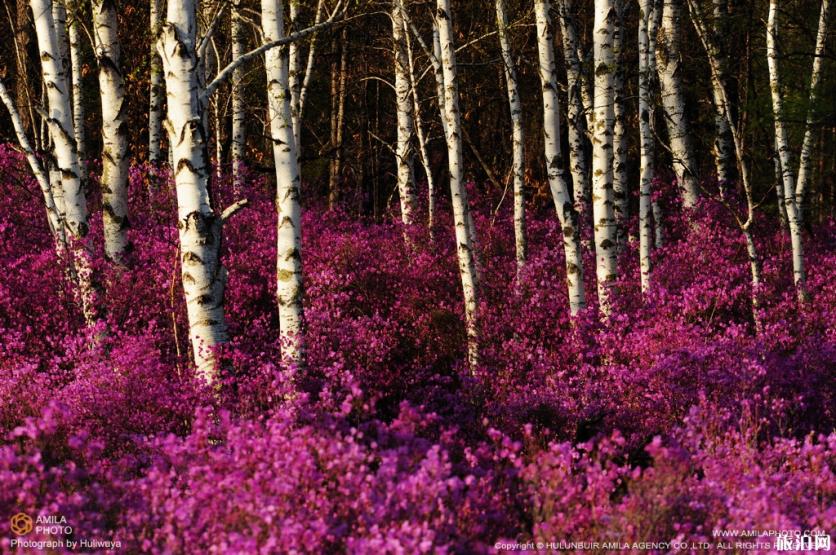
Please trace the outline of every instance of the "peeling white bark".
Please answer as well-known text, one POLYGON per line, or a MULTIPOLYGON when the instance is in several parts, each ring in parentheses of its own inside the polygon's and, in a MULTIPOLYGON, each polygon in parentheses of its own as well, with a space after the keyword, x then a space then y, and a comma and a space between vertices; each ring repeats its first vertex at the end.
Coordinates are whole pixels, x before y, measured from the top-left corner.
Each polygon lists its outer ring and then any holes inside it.
MULTIPOLYGON (((277 263, 276 272, 277 294, 283 359, 299 367, 305 364, 303 293, 301 246, 301 213, 299 194, 300 182, 291 109, 291 97, 289 79, 289 53, 285 46, 265 52, 265 65, 267 80, 268 111, 277 182, 277 263)), ((283 6, 282 0, 261 0, 261 20, 265 43, 285 38, 283 6)))
MULTIPOLYGON (((162 112, 163 98, 163 83, 162 62, 152 39, 152 47, 150 57, 149 128, 149 161, 154 164, 162 162, 161 149, 162 128, 163 116, 162 112)), ((151 37, 158 37, 160 28, 160 21, 162 14, 160 5, 163 0, 150 0, 150 31, 151 37)))
POLYGON ((799 301, 803 303, 806 299, 806 279, 805 262, 803 250, 802 231, 798 207, 796 199, 795 177, 793 173, 788 131, 784 118, 783 97, 781 89, 777 50, 778 31, 779 27, 777 0, 770 0, 767 30, 767 59, 768 63, 775 130, 775 141, 782 171, 782 194, 783 206, 786 213, 789 227, 792 249, 793 275, 799 301))
POLYGON ((129 227, 127 190, 128 180, 128 146, 124 116, 124 105, 125 101, 124 80, 120 64, 120 45, 118 37, 116 7, 111 0, 93 0, 94 39, 98 64, 102 111, 102 137, 103 143, 101 184, 105 254, 111 261, 122 262, 129 243, 126 231, 129 227))
MULTIPOLYGON (((233 184, 236 191, 240 190, 242 183, 242 167, 245 155, 246 141, 246 120, 245 105, 243 97, 243 89, 244 67, 239 67, 233 73, 231 85, 232 105, 232 123, 231 152, 233 179, 233 184)), ((241 0, 234 0, 231 18, 231 37, 232 59, 237 59, 245 53, 245 29, 242 19, 241 0)))
POLYGON ((400 198, 401 220, 404 225, 413 225, 416 201, 413 164, 414 154, 412 146, 414 107, 410 93, 409 62, 404 35, 404 22, 399 1, 392 1, 392 7, 391 18, 392 22, 397 124, 397 142, 395 151, 397 171, 397 184, 400 198))
POLYGON ((627 173, 627 156, 626 107, 623 51, 624 47, 624 20, 625 0, 614 0, 614 11, 612 40, 614 61, 613 76, 613 165, 612 169, 613 177, 613 203, 618 249, 624 249, 627 237, 627 220, 629 216, 629 187, 627 173))
POLYGON ((616 278, 617 270, 616 241, 616 225, 614 213, 613 172, 613 142, 614 108, 613 71, 615 61, 612 38, 616 16, 613 0, 596 0, 593 36, 594 46, 594 127, 592 137, 592 195, 597 286, 600 311, 605 317, 611 313, 610 298, 610 284, 616 278))
POLYGON ((698 197, 698 187, 695 174, 696 162, 689 132, 685 111, 685 100, 681 79, 683 63, 680 50, 681 42, 682 8, 681 0, 663 0, 662 25, 659 31, 656 46, 657 67, 660 81, 662 104, 665 112, 674 171, 682 194, 684 207, 691 208, 696 204, 698 197))
POLYGON ((573 316, 585 306, 582 254, 580 246, 577 218, 569 191, 568 182, 560 142, 560 119, 556 69, 554 55, 552 23, 549 0, 535 0, 535 8, 539 61, 539 72, 542 90, 544 123, 544 146, 549 184, 556 211, 561 224, 565 256, 566 273, 570 310, 573 316))
POLYGON ((516 70, 513 60, 508 33, 508 20, 504 0, 496 0, 495 4, 498 32, 507 92, 509 108, 512 125, 512 166, 514 201, 514 217, 515 249, 517 268, 518 272, 525 266, 527 246, 525 224, 525 148, 524 129, 522 119, 522 107, 519 94, 516 70))
POLYGON ((435 16, 443 77, 443 102, 450 182, 450 186, 453 209, 458 261, 465 305, 465 316, 468 341, 468 360, 471 371, 476 369, 479 359, 478 342, 479 338, 476 312, 478 304, 478 281, 475 245, 475 235, 464 181, 463 166, 462 140, 454 37, 449 0, 437 0, 435 16))
POLYGON ((82 171, 82 181, 84 181, 87 154, 86 147, 84 123, 85 117, 84 113, 81 68, 80 21, 80 0, 66 0, 69 12, 68 31, 70 52, 73 108, 73 119, 80 167, 82 171))
POLYGON ((639 92, 639 122, 641 159, 640 180, 639 225, 640 278, 642 293, 649 291, 651 274, 651 244, 653 240, 652 207, 651 191, 654 174, 654 141, 650 122, 652 117, 651 72, 650 58, 653 54, 649 47, 649 33, 653 16, 655 0, 639 0, 638 42, 639 68, 638 82, 639 92))

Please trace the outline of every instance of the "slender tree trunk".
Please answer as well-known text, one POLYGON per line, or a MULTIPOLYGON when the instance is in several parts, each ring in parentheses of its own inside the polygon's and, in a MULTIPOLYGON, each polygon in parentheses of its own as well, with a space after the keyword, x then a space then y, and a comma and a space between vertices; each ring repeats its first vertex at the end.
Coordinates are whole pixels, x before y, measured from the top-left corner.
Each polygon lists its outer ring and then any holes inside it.
MULTIPOLYGON (((162 106, 164 97, 162 63, 156 47, 153 42, 150 57, 150 76, 149 133, 149 161, 153 164, 159 164, 162 160, 160 146, 162 135, 162 106)), ((150 37, 159 37, 160 23, 162 13, 160 5, 163 0, 150 0, 150 37)))
MULTIPOLYGON (((233 180, 233 186, 236 191, 240 191, 242 184, 242 166, 244 162, 246 143, 246 120, 245 103, 243 97, 243 91, 244 67, 239 67, 233 73, 231 86, 232 102, 232 126, 231 149, 233 180)), ((232 59, 239 59, 245 52, 245 31, 241 4, 241 0, 235 0, 231 17, 231 39, 232 59)))
POLYGON ((698 197, 698 187, 695 174, 696 162, 689 132, 685 111, 685 99, 682 82, 683 63, 680 50, 681 44, 682 0, 663 0, 664 4, 661 27, 656 47, 657 63, 660 81, 662 102, 665 112, 674 171, 682 193, 684 206, 689 209, 696 204, 698 197))
POLYGON ((404 23, 399 0, 394 0, 392 4, 392 20, 397 126, 397 144, 396 148, 397 184, 399 193, 401 210, 401 217, 403 225, 412 225, 413 221, 416 202, 413 163, 414 154, 412 146, 414 106, 410 94, 409 62, 404 34, 404 23))
POLYGON ((514 221, 516 261, 518 274, 525 264, 527 255, 527 246, 525 224, 525 146, 524 129, 522 119, 522 107, 519 94, 516 70, 513 60, 508 33, 508 20, 504 0, 496 0, 495 4, 499 39, 507 90, 509 108, 512 125, 512 171, 514 187, 514 221))
POLYGON ((164 69, 168 103, 168 118, 166 123, 174 163, 173 167, 178 208, 178 225, 182 282, 186 300, 190 339, 199 377, 210 385, 216 385, 219 371, 215 348, 228 341, 228 335, 223 303, 227 272, 221 261, 222 217, 214 212, 210 203, 209 185, 211 170, 208 160, 207 130, 204 126, 205 107, 202 102, 198 60, 196 54, 196 34, 197 28, 195 0, 182 0, 178 2, 168 2, 167 19, 162 26, 159 47, 164 69))
POLYGON ((653 240, 652 209, 651 191, 654 174, 654 141, 651 127, 652 109, 650 56, 654 56, 649 47, 649 32, 656 0, 640 0, 639 5, 638 40, 639 70, 638 78, 639 96, 639 124, 641 153, 639 216, 639 241, 641 289, 644 294, 649 290, 651 274, 651 244, 653 240))
POLYGON ((35 118, 31 108, 34 104, 29 66, 31 59, 29 55, 31 48, 31 36, 30 29, 32 25, 29 15, 29 4, 27 0, 17 0, 16 4, 15 25, 15 36, 14 41, 16 66, 15 93, 16 106, 26 135, 32 132, 35 142, 35 148, 40 149, 41 145, 35 118))
MULTIPOLYGON (((301 134, 303 122, 304 112, 310 80, 313 73, 313 68, 317 44, 318 34, 314 33, 311 38, 304 77, 299 85, 300 87, 298 94, 297 104, 295 109, 296 117, 294 121, 294 135, 296 143, 297 153, 297 158, 301 157, 302 148, 301 134)), ((323 0, 318 0, 315 15, 314 25, 320 24, 323 12, 323 0)))
POLYGON ((91 325, 98 321, 98 301, 93 278, 93 268, 90 258, 92 247, 88 234, 89 230, 87 204, 80 176, 80 171, 73 126, 71 100, 69 96, 69 82, 67 78, 64 52, 59 41, 58 28, 53 17, 53 6, 51 0, 31 0, 32 9, 40 53, 43 80, 47 92, 50 135, 52 139, 58 175, 60 175, 60 203, 53 193, 57 209, 63 217, 76 267, 78 268, 79 294, 86 323, 91 325))
POLYGON ((437 0, 435 17, 440 49, 440 59, 442 68, 444 96, 443 104, 446 123, 446 136, 451 196, 453 209, 458 261, 464 296, 466 328, 468 340, 468 360, 471 371, 476 369, 479 359, 478 341, 479 337, 477 321, 478 291, 478 279, 474 232, 467 193, 464 183, 461 123, 460 118, 456 60, 452 19, 449 0, 437 0))
MULTIPOLYGON (((716 134, 714 144, 715 165, 721 193, 724 193, 725 185, 734 178, 734 148, 729 125, 725 117, 725 108, 722 104, 722 95, 719 89, 719 85, 712 77, 712 96, 715 109, 715 122, 716 134)), ((713 28, 716 38, 724 37, 728 33, 726 5, 728 0, 713 0, 714 16, 714 23, 713 28)), ((721 47, 718 53, 718 65, 721 81, 728 83, 728 63, 726 50, 721 47)), ((721 40, 718 40, 718 48, 721 40)))
POLYGON ((130 246, 126 231, 129 227, 127 190, 128 180, 128 145, 126 133, 127 124, 124 118, 125 91, 120 61, 120 45, 118 37, 116 7, 111 0, 93 0, 94 34, 97 60, 99 68, 99 79, 102 108, 102 138, 103 142, 101 186, 105 253, 110 260, 121 262, 130 246))
POLYGON ((810 88, 805 130, 799 161, 798 180, 795 193, 795 202, 797 207, 799 224, 803 223, 806 210, 806 197, 811 179, 812 167, 811 163, 813 147, 813 126, 819 99, 819 90, 822 77, 822 65, 825 53, 828 31, 828 23, 830 8, 830 0, 822 0, 815 50, 811 74, 810 88))
POLYGON ((81 0, 66 0, 69 11, 68 31, 70 52, 73 107, 73 119, 80 167, 82 172, 82 181, 86 181, 86 166, 87 154, 84 124, 85 119, 81 67, 80 21, 82 7, 81 0))
MULTIPOLYGON (((277 264, 276 271, 277 293, 283 358, 297 367, 304 367, 305 359, 301 233, 300 182, 292 116, 289 77, 289 53, 287 48, 282 47, 265 52, 265 65, 267 76, 267 91, 270 128, 276 172, 277 188, 276 206, 278 215, 277 234, 277 264)), ((279 40, 285 36, 282 0, 261 0, 262 18, 262 28, 265 42, 279 40)))
POLYGON ((570 171, 572 176, 575 208, 580 216, 579 221, 583 221, 583 215, 588 212, 589 184, 589 171, 586 150, 587 121, 585 113, 592 105, 585 106, 583 98, 583 70, 578 54, 579 47, 572 0, 558 0, 557 4, 561 29, 562 43, 567 75, 567 125, 568 131, 570 171))
POLYGON ((562 227, 570 311, 573 316, 586 305, 583 278, 582 252, 580 246, 577 218, 569 191, 568 184, 560 142, 560 119, 556 67, 555 67, 552 24, 549 0, 535 0, 535 7, 539 60, 539 72, 542 89, 544 121, 544 144, 549 184, 556 211, 562 227))
POLYGON ((2 81, 0 79, 0 99, 7 109, 21 149, 25 155, 28 163, 37 181, 42 193, 48 221, 55 243, 56 249, 59 253, 63 253, 66 242, 64 226, 56 207, 48 177, 43 168, 29 141, 23 122, 15 103, 2 81))
POLYGON ((433 238, 433 231, 435 220, 435 181, 433 175, 427 148, 427 140, 423 130, 423 123, 421 113, 420 101, 415 76, 414 57, 410 35, 407 23, 404 20, 404 34, 406 43, 411 95, 413 103, 414 125, 417 137, 422 165, 425 173, 428 188, 427 195, 428 216, 427 225, 431 241, 433 238))
POLYGON ((613 162, 614 93, 613 86, 614 53, 612 37, 616 15, 613 0, 595 0, 595 19, 593 35, 594 45, 594 73, 595 77, 594 100, 595 124, 592 137, 593 152, 592 167, 592 192, 595 248, 596 254, 596 273, 600 311, 605 317, 609 316, 611 311, 609 284, 615 279, 617 272, 616 241, 616 225, 614 213, 613 176, 612 166, 613 162))
MULTIPOLYGON (((652 90, 655 97, 660 88, 656 53, 658 33, 661 24, 663 12, 663 0, 652 0, 651 8, 648 24, 648 44, 649 54, 648 58, 649 76, 652 90)), ((651 196, 651 208, 653 216, 654 234, 654 246, 658 249, 663 246, 663 212, 658 200, 651 196)), ((651 130, 653 129, 653 124, 656 120, 656 107, 662 103, 654 101, 652 105, 650 114, 651 130)))
POLYGON ((799 302, 804 302, 807 297, 805 264, 803 250, 802 231, 795 191, 795 178, 793 173, 788 133, 784 119, 784 111, 777 55, 778 26, 777 0, 770 0, 767 35, 767 55, 775 129, 775 140, 782 170, 783 204, 789 227, 792 248, 793 274, 799 302))
POLYGON ((750 265, 752 314, 756 334, 760 334, 762 329, 760 314, 760 303, 761 273, 759 256, 751 229, 755 216, 755 203, 749 175, 748 165, 743 154, 743 144, 737 127, 733 125, 733 121, 727 88, 725 84, 720 78, 720 65, 717 59, 718 48, 709 34, 699 10, 696 0, 687 0, 688 8, 696 31, 707 55, 712 77, 719 85, 725 117, 731 130, 738 170, 746 201, 746 218, 742 219, 728 203, 724 204, 737 223, 745 242, 750 265))
POLYGON ((614 115, 613 132, 613 203, 618 249, 624 249, 627 237, 627 221, 629 217, 629 192, 627 170, 626 96, 624 73, 624 20, 625 0, 614 0, 614 9, 612 43, 614 61, 613 78, 613 111, 614 115))

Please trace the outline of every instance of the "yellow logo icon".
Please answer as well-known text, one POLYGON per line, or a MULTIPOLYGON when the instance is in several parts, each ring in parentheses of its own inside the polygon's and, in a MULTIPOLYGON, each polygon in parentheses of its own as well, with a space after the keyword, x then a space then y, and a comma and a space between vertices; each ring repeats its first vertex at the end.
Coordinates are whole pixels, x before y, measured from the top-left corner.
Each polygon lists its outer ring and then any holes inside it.
POLYGON ((33 530, 33 521, 31 517, 23 513, 18 513, 11 518, 10 525, 11 531, 15 534, 19 536, 27 534, 33 530))

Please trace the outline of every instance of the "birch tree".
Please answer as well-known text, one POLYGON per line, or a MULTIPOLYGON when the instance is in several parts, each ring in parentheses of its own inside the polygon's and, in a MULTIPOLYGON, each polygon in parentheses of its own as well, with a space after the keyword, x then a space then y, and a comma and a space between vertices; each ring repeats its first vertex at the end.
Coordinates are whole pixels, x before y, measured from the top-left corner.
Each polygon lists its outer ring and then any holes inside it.
POLYGON ((78 276, 78 285, 83 314, 87 323, 91 325, 98 321, 97 296, 94 284, 93 268, 90 260, 91 244, 88 234, 88 210, 80 175, 80 170, 73 125, 71 100, 69 94, 69 82, 66 74, 67 68, 63 62, 65 58, 59 40, 53 12, 52 0, 31 0, 31 4, 40 54, 43 81, 47 93, 48 107, 46 115, 54 150, 54 157, 60 179, 60 201, 54 197, 57 211, 62 215, 78 276))
POLYGON ((105 254, 110 260, 121 262, 129 245, 127 230, 129 226, 128 215, 128 146, 124 113, 125 96, 123 76, 120 61, 120 45, 118 37, 116 6, 112 0, 93 0, 94 39, 99 70, 99 80, 102 110, 102 139, 103 143, 101 187, 105 254))
POLYGON ((680 50, 681 38, 682 0, 663 0, 662 23, 656 45, 657 66, 660 81, 662 104, 664 109, 674 170, 682 194, 684 207, 691 208, 696 204, 698 196, 698 186, 695 174, 696 163, 685 112, 685 100, 682 83, 683 63, 680 50))
POLYGON ((782 199, 790 233, 792 249, 793 274, 799 302, 804 302, 806 298, 806 277, 801 225, 796 197, 795 178, 793 171, 787 126, 785 120, 778 62, 777 44, 779 24, 777 0, 770 0, 767 30, 767 56, 775 131, 775 141, 782 172, 782 199))
POLYGON ((583 70, 578 53, 580 49, 574 17, 573 0, 557 0, 558 20, 560 24, 563 52, 567 75, 567 125, 569 145, 569 161, 573 184, 573 193, 576 212, 585 215, 589 194, 589 170, 586 149, 587 120, 585 114, 592 106, 584 104, 583 84, 584 78, 583 70))
MULTIPOLYGON (((299 194, 300 183, 292 118, 289 76, 289 54, 286 48, 268 50, 265 54, 265 65, 267 81, 268 112, 276 173, 277 187, 276 205, 278 218, 277 231, 277 262, 276 273, 277 293, 283 358, 298 367, 304 366, 305 354, 303 331, 304 326, 301 235, 301 213, 299 194)), ((283 4, 282 0, 261 0, 262 29, 266 43, 285 38, 283 4)))
POLYGON ((622 249, 625 245, 627 233, 627 220, 629 216, 629 199, 627 169, 627 162, 626 101, 624 61, 624 13, 626 9, 626 0, 614 0, 614 9, 612 43, 614 61, 613 76, 613 165, 612 169, 613 179, 613 205, 618 249, 622 249))
MULTIPOLYGON (((318 34, 314 33, 311 37, 307 57, 307 61, 303 76, 299 75, 298 70, 290 74, 294 133, 297 150, 297 159, 301 156, 302 149, 301 134, 304 116, 304 110, 306 103, 310 80, 312 76, 316 51, 318 44, 318 34)), ((324 0, 318 0, 315 10, 314 26, 321 24, 324 11, 324 0)), ((301 52, 297 47, 295 57, 299 56, 301 52)), ((291 54, 291 64, 295 55, 291 54)), ((297 68, 299 63, 297 59, 297 68)))
MULTIPOLYGON (((80 38, 81 0, 59 0, 67 2, 66 6, 69 10, 67 25, 70 51, 73 110, 73 123, 77 146, 80 167, 82 171, 82 181, 85 180, 87 152, 86 147, 84 123, 85 119, 83 100, 83 92, 81 74, 81 47, 80 38)), ((60 21, 55 23, 60 25, 60 21)))
POLYGON ((639 68, 638 80, 639 98, 639 123, 641 160, 640 179, 639 224, 640 279, 642 292, 646 293, 650 288, 651 265, 651 245, 653 238, 651 189, 654 172, 654 145, 651 127, 652 107, 652 99, 650 86, 652 71, 650 59, 653 54, 650 49, 650 35, 653 23, 656 0, 639 0, 638 42, 639 68))
POLYGON ((444 113, 451 197, 453 208, 457 254, 464 298, 466 329, 468 340, 468 362, 472 372, 476 369, 479 359, 478 343, 479 337, 477 321, 478 291, 478 279, 475 246, 475 231, 470 213, 467 192, 464 185, 462 141, 456 59, 452 19, 449 0, 437 0, 436 5, 435 24, 438 31, 438 42, 440 49, 440 62, 443 79, 442 85, 444 94, 442 102, 444 113))
POLYGON ((594 126, 592 136, 592 195, 597 284, 600 312, 607 317, 611 311, 609 295, 610 282, 615 279, 617 271, 616 244, 616 224, 614 214, 613 175, 613 148, 614 102, 613 75, 614 57, 613 42, 614 20, 616 16, 613 0, 596 0, 593 34, 594 62, 594 126))
MULTIPOLYGON (((242 183, 242 167, 245 155, 246 141, 246 122, 245 103, 243 97, 243 90, 244 68, 239 66, 233 73, 231 85, 232 124, 231 141, 231 153, 233 180, 233 185, 236 191, 240 191, 242 183)), ((232 59, 239 59, 245 52, 245 32, 242 9, 241 0, 235 0, 232 5, 231 22, 231 43, 232 59)))
POLYGON ((808 107, 807 109, 805 131, 799 161, 798 179, 796 184, 795 199, 799 223, 803 222, 806 204, 806 197, 812 171, 813 127, 816 111, 819 101, 819 90, 822 77, 822 65, 825 55, 831 0, 822 0, 814 55, 811 73, 808 107))
POLYGON ((414 131, 413 124, 413 113, 414 105, 412 101, 410 87, 409 62, 404 34, 404 22, 400 2, 393 0, 391 13, 394 62, 396 106, 397 122, 397 142, 395 151, 397 171, 397 184, 400 198, 401 220, 404 225, 412 225, 416 202, 413 162, 414 157, 412 143, 414 131))
MULTIPOLYGON (((150 63, 149 120, 148 126, 149 138, 149 161, 153 164, 158 164, 161 160, 161 152, 160 147, 162 135, 163 108, 163 83, 162 62, 157 50, 156 43, 152 40, 150 63)), ((162 0, 150 0, 150 31, 151 37, 158 37, 160 30, 160 21, 162 13, 160 5, 162 0)))
POLYGON ((742 141, 738 128, 734 125, 729 102, 730 97, 725 84, 720 78, 720 65, 717 59, 717 47, 708 31, 696 0, 687 0, 688 7, 695 29, 707 55, 712 76, 719 85, 719 91, 722 96, 724 114, 731 130, 738 170, 745 198, 746 213, 743 217, 721 196, 720 201, 734 219, 743 237, 749 262, 751 279, 751 294, 752 314, 755 330, 758 335, 761 331, 760 302, 759 296, 762 280, 759 254, 751 229, 755 219, 755 210, 756 206, 749 176, 748 164, 743 153, 742 141))
POLYGON ((519 93, 516 70, 513 59, 508 34, 508 20, 504 0, 496 0, 495 4, 498 33, 508 98, 509 109, 512 125, 512 143, 513 159, 512 166, 514 201, 514 221, 516 261, 518 274, 525 264, 527 246, 525 224, 525 146, 524 129, 522 119, 522 108, 519 93))
MULTIPOLYGON (((722 104, 723 98, 718 81, 711 77, 713 104, 715 108, 715 125, 716 133, 713 147, 717 177, 723 191, 724 184, 734 179, 734 148, 731 136, 731 130, 725 116, 725 108, 722 104)), ((728 17, 727 10, 727 0, 712 0, 714 20, 713 30, 717 40, 718 47, 717 58, 719 78, 723 83, 728 83, 728 65, 727 52, 721 46, 722 42, 719 38, 726 36, 728 29, 726 22, 728 17)))
POLYGON ((554 44, 549 0, 535 0, 535 10, 539 59, 539 72, 542 90, 544 121, 544 146, 549 184, 556 211, 561 224, 565 256, 566 277, 571 315, 576 315, 586 304, 583 277, 583 266, 576 215, 569 191, 563 157, 560 144, 560 121, 557 78, 554 56, 554 44))

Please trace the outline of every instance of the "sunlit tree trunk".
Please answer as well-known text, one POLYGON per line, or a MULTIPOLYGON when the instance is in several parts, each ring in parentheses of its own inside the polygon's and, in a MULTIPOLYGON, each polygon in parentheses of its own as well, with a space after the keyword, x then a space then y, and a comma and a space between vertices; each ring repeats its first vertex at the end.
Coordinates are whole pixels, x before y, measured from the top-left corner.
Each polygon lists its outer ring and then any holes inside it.
POLYGON ((626 119, 627 115, 624 61, 624 43, 625 23, 624 18, 625 0, 614 0, 614 9, 612 42, 614 62, 613 77, 613 109, 614 113, 613 134, 613 203, 618 248, 622 249, 625 245, 627 237, 627 220, 629 216, 629 192, 627 170, 627 144, 626 119))
POLYGON ((121 262, 129 244, 127 230, 129 226, 127 189, 128 179, 128 144, 126 134, 124 81, 120 63, 120 45, 118 37, 116 7, 111 0, 93 0, 94 34, 97 60, 99 68, 99 80, 102 110, 102 138, 103 144, 101 185, 105 254, 111 260, 121 262))
POLYGON ((616 242, 616 224, 614 214, 613 173, 612 169, 613 159, 614 94, 613 86, 614 54, 612 37, 616 15, 613 0, 596 0, 593 36, 594 46, 594 127, 592 135, 592 195, 597 284, 600 310, 605 317, 611 313, 610 298, 610 283, 615 279, 617 271, 616 242))
POLYGON ((471 370, 475 370, 479 360, 477 315, 478 297, 478 282, 475 239, 467 193, 464 183, 462 141, 454 34, 449 0, 437 0, 435 14, 440 50, 440 60, 442 68, 444 96, 443 105, 446 124, 446 137, 451 196, 453 207, 457 255, 465 305, 466 328, 468 340, 468 360, 471 370))
POLYGON ((90 257, 92 246, 88 234, 89 229, 87 204, 80 176, 80 171, 74 133, 71 102, 64 55, 58 37, 57 28, 53 15, 53 6, 51 0, 31 0, 31 4, 39 47, 43 80, 47 92, 49 129, 53 144, 55 161, 60 179, 60 204, 53 193, 57 210, 63 217, 78 275, 79 294, 85 319, 88 324, 93 324, 98 320, 97 299, 93 276, 93 268, 90 257))
MULTIPOLYGON (((162 62, 153 41, 150 57, 150 96, 148 129, 149 135, 149 161, 154 164, 162 162, 161 153, 162 123, 163 119, 162 108, 164 96, 163 84, 162 62)), ((150 0, 150 36, 155 37, 159 36, 160 22, 162 13, 160 4, 163 0, 150 0)))
POLYGON ((696 163, 685 111, 685 99, 682 82, 683 62, 680 50, 681 46, 682 16, 682 0, 663 0, 664 4, 662 16, 662 23, 656 45, 657 67, 660 81, 662 104, 665 112, 674 171, 682 194, 684 207, 691 208, 696 204, 698 196, 698 186, 695 175, 696 163))
POLYGON ((777 42, 779 25, 777 0, 770 0, 767 33, 767 54, 777 150, 782 169, 783 205, 787 216, 792 248, 793 271, 794 279, 799 301, 803 302, 806 298, 806 277, 801 225, 795 191, 795 178, 793 171, 787 126, 785 120, 778 62, 777 42))
POLYGON ((221 262, 221 235, 222 219, 211 207, 209 189, 211 171, 208 161, 207 131, 204 125, 204 108, 198 74, 199 68, 195 49, 197 25, 195 0, 184 0, 177 2, 168 2, 167 19, 162 26, 159 48, 164 68, 168 103, 168 117, 166 123, 172 155, 178 211, 178 224, 182 283, 186 300, 190 339, 199 376, 208 384, 216 384, 219 370, 215 349, 228 340, 223 299, 227 273, 221 262))
POLYGON ((802 222, 805 216, 807 192, 811 178, 812 168, 811 162, 813 146, 813 126, 815 119, 816 111, 819 101, 819 90, 822 77, 822 65, 824 58, 828 32, 828 23, 831 0, 822 0, 815 50, 811 74, 808 108, 806 118, 806 124, 799 162, 798 181, 796 185, 795 198, 799 222, 802 222))
POLYGON ((66 0, 69 11, 68 31, 70 51, 73 106, 73 118, 80 168, 82 172, 82 181, 85 180, 87 152, 86 147, 84 123, 85 117, 84 111, 81 66, 80 21, 82 5, 80 0, 66 0))
MULTIPOLYGON (((235 190, 239 192, 242 184, 242 167, 244 160, 246 144, 246 120, 245 103, 243 97, 243 90, 244 68, 239 66, 233 73, 231 86, 232 104, 232 120, 231 153, 233 180, 235 190)), ((239 59, 245 52, 245 30, 242 11, 241 0, 235 0, 231 17, 231 39, 232 59, 239 59)))
MULTIPOLYGON (((659 88, 659 75, 656 54, 656 48, 658 35, 658 31, 661 25, 663 9, 663 0, 651 0, 651 8, 648 23, 648 45, 649 53, 648 58, 649 76, 653 94, 657 94, 659 88)), ((653 216, 654 234, 654 245, 657 249, 663 247, 663 212, 660 204, 657 199, 651 196, 651 208, 653 216)), ((651 107, 650 118, 651 123, 655 121, 655 112, 658 102, 653 102, 651 107)))
POLYGON ((579 47, 572 0, 558 0, 557 4, 567 78, 567 122, 570 170, 573 181, 573 194, 576 211, 581 215, 586 214, 589 195, 589 172, 586 149, 587 120, 585 114, 591 106, 585 106, 583 98, 583 72, 578 53, 579 47))
POLYGON ((416 200, 413 165, 414 152, 412 147, 414 107, 410 93, 409 62, 404 34, 404 23, 399 1, 393 1, 392 6, 391 18, 392 22, 397 123, 397 143, 396 147, 397 183, 400 200, 402 224, 410 226, 413 222, 416 200))
POLYGON ((330 166, 329 187, 329 209, 335 209, 339 200, 344 150, 343 145, 343 138, 345 126, 344 114, 346 97, 348 42, 344 28, 339 41, 334 40, 335 50, 338 46, 340 52, 339 61, 332 64, 332 79, 331 96, 332 102, 331 125, 331 146, 333 153, 330 166))
MULTIPOLYGON (((291 99, 289 79, 289 52, 285 46, 265 52, 265 65, 267 80, 268 111, 276 172, 277 186, 276 206, 278 215, 277 232, 277 265, 276 270, 277 296, 283 359, 298 367, 304 366, 305 360, 302 264, 301 253, 301 213, 299 193, 300 184, 291 108, 291 99)), ((261 0, 261 19, 265 42, 271 42, 285 37, 283 6, 282 0, 261 0)))
POLYGON ((527 246, 525 224, 525 154, 524 150, 525 142, 522 118, 522 107, 519 94, 516 70, 513 60, 508 33, 508 20, 504 0, 496 0, 495 5, 498 31, 512 125, 512 144, 513 158, 512 167, 514 199, 514 222, 516 259, 518 272, 525 266, 527 246))
POLYGON ((535 8, 539 61, 539 71, 542 90, 544 122, 544 146, 549 184, 556 211, 562 228, 570 312, 573 316, 586 305, 583 278, 582 252, 580 246, 577 218, 569 191, 568 184, 560 142, 560 120, 557 78, 554 56, 552 22, 550 12, 550 2, 546 0, 535 0, 535 8))
POLYGON ((642 293, 649 291, 651 272, 651 245, 653 240, 652 207, 651 191, 654 174, 654 142, 651 126, 652 111, 651 80, 651 71, 650 58, 653 54, 649 47, 649 34, 656 0, 640 0, 639 5, 638 38, 639 72, 638 76, 639 98, 639 122, 641 159, 640 180, 639 225, 640 278, 642 293))

